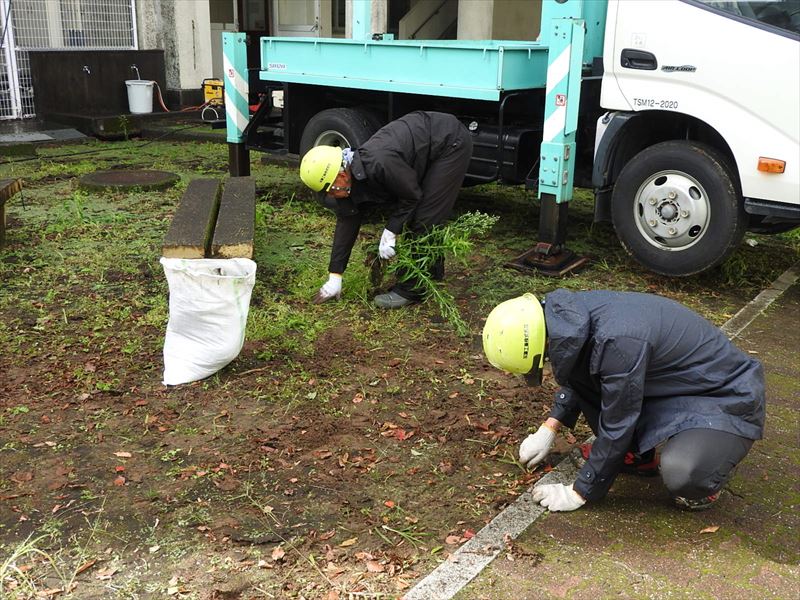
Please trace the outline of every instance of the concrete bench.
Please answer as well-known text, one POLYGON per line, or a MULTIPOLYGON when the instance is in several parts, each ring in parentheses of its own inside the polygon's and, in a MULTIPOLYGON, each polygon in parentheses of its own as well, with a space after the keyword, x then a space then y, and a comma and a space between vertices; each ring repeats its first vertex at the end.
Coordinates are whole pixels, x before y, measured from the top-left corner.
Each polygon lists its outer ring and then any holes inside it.
POLYGON ((253 258, 255 216, 255 183, 251 177, 234 177, 226 180, 223 187, 217 179, 199 179, 191 181, 183 195, 163 242, 162 255, 168 258, 253 258))
POLYGON ((19 179, 0 179, 0 248, 5 247, 5 226, 6 222, 5 207, 7 201, 22 190, 22 181, 19 179))

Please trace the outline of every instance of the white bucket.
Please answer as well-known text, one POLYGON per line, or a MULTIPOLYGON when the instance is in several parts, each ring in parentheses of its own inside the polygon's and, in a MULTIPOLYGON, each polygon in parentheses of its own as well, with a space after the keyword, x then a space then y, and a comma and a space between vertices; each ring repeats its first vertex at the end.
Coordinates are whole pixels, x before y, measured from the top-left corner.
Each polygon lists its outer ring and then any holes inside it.
POLYGON ((153 113, 153 93, 154 81, 146 80, 126 80, 129 107, 130 113, 134 114, 153 113))

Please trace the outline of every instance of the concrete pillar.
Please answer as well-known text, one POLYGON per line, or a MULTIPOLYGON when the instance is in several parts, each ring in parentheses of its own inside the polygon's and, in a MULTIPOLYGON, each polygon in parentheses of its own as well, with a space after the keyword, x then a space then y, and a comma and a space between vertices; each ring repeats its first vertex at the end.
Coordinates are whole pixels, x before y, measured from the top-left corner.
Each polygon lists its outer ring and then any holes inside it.
POLYGON ((386 32, 388 24, 388 0, 346 0, 345 8, 346 14, 346 23, 345 38, 353 38, 353 5, 354 1, 359 3, 370 2, 370 22, 369 33, 379 33, 386 32))
POLYGON ((388 23, 388 0, 372 0, 371 13, 372 33, 384 33, 387 31, 388 23))
POLYGON ((494 4, 494 0, 459 0, 458 9, 458 23, 457 38, 461 40, 473 40, 492 39, 494 4))
POLYGON ((209 3, 205 1, 165 0, 138 0, 136 4, 137 8, 137 25, 140 49, 163 49, 165 53, 165 63, 167 87, 171 90, 200 90, 203 79, 212 76, 211 36, 209 3))

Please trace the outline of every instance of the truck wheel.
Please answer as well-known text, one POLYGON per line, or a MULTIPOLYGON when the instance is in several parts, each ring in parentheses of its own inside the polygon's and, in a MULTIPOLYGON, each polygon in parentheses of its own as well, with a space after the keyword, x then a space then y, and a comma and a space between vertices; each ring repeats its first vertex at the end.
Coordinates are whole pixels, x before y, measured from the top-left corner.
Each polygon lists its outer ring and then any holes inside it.
POLYGON ((615 185, 612 197, 612 220, 619 239, 626 251, 647 268, 661 274, 673 276, 688 276, 716 267, 737 247, 745 232, 747 220, 737 182, 726 159, 713 148, 699 143, 683 141, 668 141, 648 147, 632 158, 622 170, 615 185))
POLYGON ((300 157, 304 156, 307 151, 313 147, 320 145, 326 145, 355 148, 363 144, 380 128, 381 124, 377 117, 366 109, 344 108, 334 108, 321 111, 309 120, 302 134, 300 145, 300 157))

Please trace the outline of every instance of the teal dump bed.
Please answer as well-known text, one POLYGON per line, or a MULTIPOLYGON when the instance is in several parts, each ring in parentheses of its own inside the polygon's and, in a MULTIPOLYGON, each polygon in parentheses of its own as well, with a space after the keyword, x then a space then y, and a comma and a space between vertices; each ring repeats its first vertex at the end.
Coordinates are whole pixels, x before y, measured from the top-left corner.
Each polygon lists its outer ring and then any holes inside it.
POLYGON ((370 40, 262 37, 261 41, 261 80, 309 84, 487 100, 499 100, 502 91, 545 88, 547 69, 547 46, 534 42, 507 41, 417 40, 370 40))

